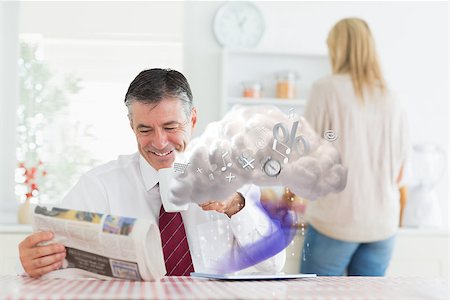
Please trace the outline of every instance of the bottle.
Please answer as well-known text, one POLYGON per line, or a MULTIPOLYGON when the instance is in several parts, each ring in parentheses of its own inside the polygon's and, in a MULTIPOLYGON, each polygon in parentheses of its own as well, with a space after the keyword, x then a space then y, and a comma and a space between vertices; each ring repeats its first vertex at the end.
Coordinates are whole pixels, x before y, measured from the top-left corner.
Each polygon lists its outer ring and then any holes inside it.
POLYGON ((297 78, 297 74, 295 72, 291 71, 283 71, 285 72, 280 72, 276 74, 276 78, 277 82, 276 87, 276 97, 282 99, 294 99, 296 91, 295 90, 295 82, 297 78))

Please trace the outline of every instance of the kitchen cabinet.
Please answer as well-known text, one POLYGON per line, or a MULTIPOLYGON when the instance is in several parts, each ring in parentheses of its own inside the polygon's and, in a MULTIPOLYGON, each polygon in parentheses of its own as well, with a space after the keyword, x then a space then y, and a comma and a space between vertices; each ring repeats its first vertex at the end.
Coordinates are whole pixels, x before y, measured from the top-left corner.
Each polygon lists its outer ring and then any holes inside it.
POLYGON ((1 247, 0 254, 0 275, 9 274, 16 274, 19 269, 19 261, 18 244, 28 235, 32 232, 31 225, 20 225, 0 225, 0 243, 1 247))
MULTIPOLYGON (((409 276, 432 277, 449 277, 449 249, 450 233, 444 230, 428 229, 401 228, 398 233, 392 258, 385 276, 409 276)), ((303 236, 300 231, 286 250, 286 263, 283 271, 286 273, 295 273, 299 272, 303 245, 303 236)))

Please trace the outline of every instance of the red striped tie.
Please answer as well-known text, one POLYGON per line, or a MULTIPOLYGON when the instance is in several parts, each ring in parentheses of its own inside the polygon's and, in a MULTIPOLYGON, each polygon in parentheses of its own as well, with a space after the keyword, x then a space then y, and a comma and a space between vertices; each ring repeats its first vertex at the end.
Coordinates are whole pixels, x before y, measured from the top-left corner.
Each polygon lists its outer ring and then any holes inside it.
POLYGON ((165 212, 163 205, 161 208, 159 219, 159 226, 160 230, 166 269, 167 271, 166 276, 189 276, 190 272, 194 272, 193 264, 190 253, 185 230, 182 220, 181 213, 171 213, 165 212))

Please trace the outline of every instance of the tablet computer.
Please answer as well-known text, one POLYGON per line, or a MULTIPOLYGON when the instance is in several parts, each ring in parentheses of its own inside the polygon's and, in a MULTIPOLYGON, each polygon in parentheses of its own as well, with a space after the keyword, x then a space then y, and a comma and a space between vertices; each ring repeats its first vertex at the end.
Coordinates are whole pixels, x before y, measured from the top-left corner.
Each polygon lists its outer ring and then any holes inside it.
POLYGON ((193 272, 189 274, 191 277, 204 278, 212 279, 227 280, 275 280, 292 279, 307 278, 316 277, 316 274, 243 274, 239 275, 231 274, 217 274, 205 273, 193 272))

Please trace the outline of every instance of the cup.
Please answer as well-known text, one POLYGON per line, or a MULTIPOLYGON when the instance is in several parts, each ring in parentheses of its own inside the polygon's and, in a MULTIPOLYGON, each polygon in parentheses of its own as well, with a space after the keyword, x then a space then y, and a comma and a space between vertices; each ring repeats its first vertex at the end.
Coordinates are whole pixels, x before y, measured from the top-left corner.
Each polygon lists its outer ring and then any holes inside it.
POLYGON ((245 81, 247 82, 242 82, 243 89, 242 90, 242 96, 245 98, 261 98, 262 87, 260 82, 256 81, 245 81))

